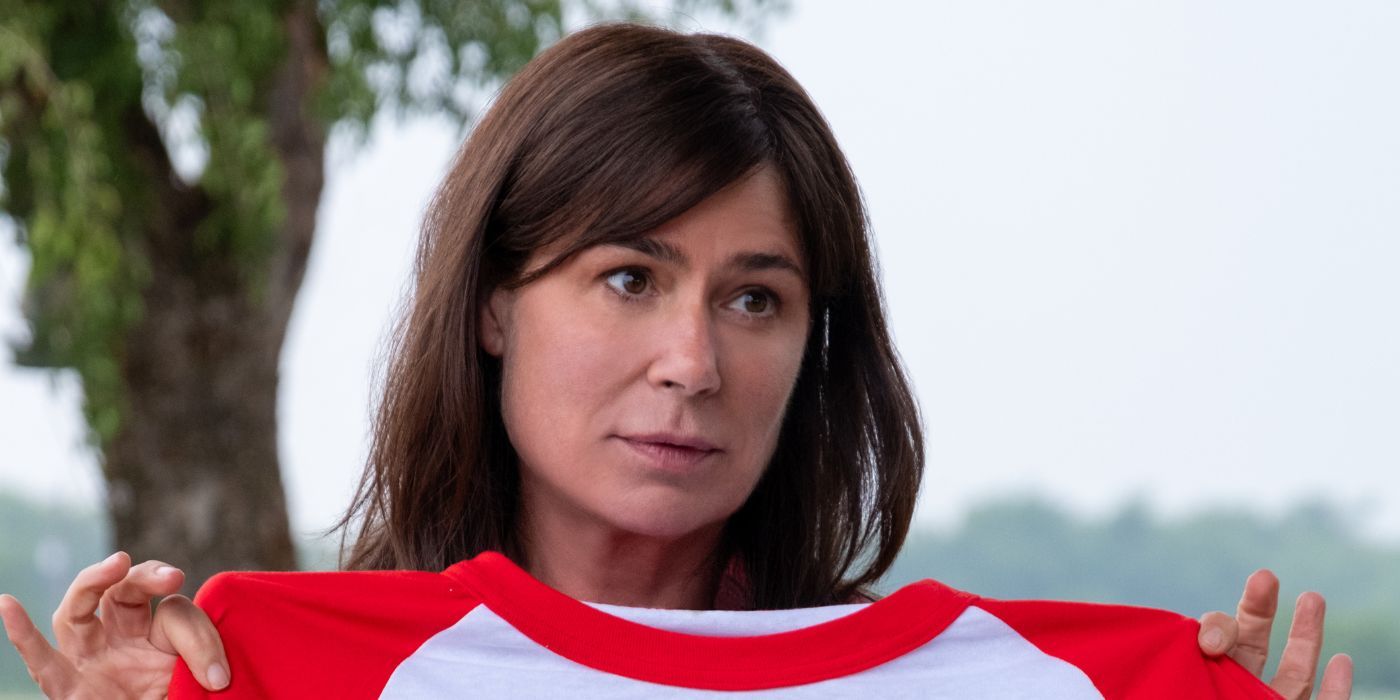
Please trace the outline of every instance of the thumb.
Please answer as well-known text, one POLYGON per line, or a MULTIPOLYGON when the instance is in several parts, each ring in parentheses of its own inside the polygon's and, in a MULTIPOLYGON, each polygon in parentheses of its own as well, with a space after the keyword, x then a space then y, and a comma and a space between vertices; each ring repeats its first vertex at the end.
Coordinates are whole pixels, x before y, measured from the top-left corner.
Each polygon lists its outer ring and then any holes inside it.
POLYGON ((170 595, 157 604, 149 639, 157 649, 180 656, 201 686, 209 690, 222 690, 230 684, 230 671, 227 657, 217 630, 208 616, 184 595, 170 595))

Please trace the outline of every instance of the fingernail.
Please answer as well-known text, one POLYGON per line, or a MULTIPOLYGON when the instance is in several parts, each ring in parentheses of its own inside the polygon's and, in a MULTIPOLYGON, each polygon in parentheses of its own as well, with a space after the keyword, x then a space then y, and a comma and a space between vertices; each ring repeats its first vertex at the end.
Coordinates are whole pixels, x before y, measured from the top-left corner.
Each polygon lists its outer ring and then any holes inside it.
POLYGON ((1218 629, 1210 629, 1205 633, 1204 640, 1206 646, 1214 650, 1218 650, 1222 648, 1224 643, 1224 634, 1218 629))
POLYGON ((120 552, 115 552, 105 559, 103 560, 102 564, 106 565, 114 562, 118 559, 120 552))
POLYGON ((169 575, 178 570, 174 567, 170 566, 161 566, 156 569, 155 575, 159 577, 164 577, 169 575))
POLYGON ((216 690, 225 688, 229 682, 228 674, 221 664, 215 663, 210 666, 206 674, 209 684, 216 690))

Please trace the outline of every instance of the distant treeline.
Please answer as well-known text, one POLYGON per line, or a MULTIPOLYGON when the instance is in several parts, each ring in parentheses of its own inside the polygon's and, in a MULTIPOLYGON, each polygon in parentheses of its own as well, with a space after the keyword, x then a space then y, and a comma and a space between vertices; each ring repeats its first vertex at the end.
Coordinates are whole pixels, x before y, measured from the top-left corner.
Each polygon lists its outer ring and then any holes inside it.
POLYGON ((1160 520, 1142 505, 1131 505, 1104 519, 1086 520, 1034 497, 988 502, 973 510, 960 526, 948 533, 913 532, 882 590, 922 578, 935 578, 951 586, 989 597, 1085 600, 1166 608, 1193 617, 1212 609, 1233 613, 1246 578, 1254 569, 1269 568, 1281 578, 1280 620, 1275 624, 1270 678, 1285 638, 1295 598, 1306 589, 1322 592, 1328 603, 1324 660, 1343 650, 1355 659, 1357 687, 1400 693, 1400 546, 1367 543, 1339 509, 1320 504, 1303 506, 1273 520, 1244 512, 1215 510, 1184 519, 1160 520))
MULTIPOLYGON (((1129 506, 1110 518, 1086 520, 1040 500, 1030 498, 990 502, 974 510, 959 527, 946 533, 914 532, 883 587, 887 591, 905 582, 928 577, 988 597, 1090 600, 1167 608, 1194 617, 1208 610, 1232 611, 1246 576, 1256 568, 1271 567, 1283 581, 1284 611, 1275 632, 1274 650, 1281 649, 1293 600, 1304 589, 1321 590, 1329 600, 1325 658, 1336 650, 1351 653, 1357 664, 1357 687, 1382 692, 1400 692, 1400 547, 1368 544, 1336 509, 1322 505, 1300 507, 1282 517, 1270 519, 1239 512, 1215 511, 1184 519, 1162 520, 1142 506, 1129 506)), ((107 531, 101 516, 37 504, 0 493, 0 590, 20 597, 43 627, 75 571, 109 553, 107 531)), ((6 645, 0 652, 0 693, 33 689, 15 652, 6 645)), ((327 559, 325 542, 312 546, 303 560, 327 559)))
MULTIPOLYGON (((82 512, 69 508, 41 505, 16 496, 0 493, 0 593, 9 593, 19 598, 37 624, 47 632, 50 628, 49 619, 76 572, 110 554, 108 531, 104 518, 90 512, 82 512)), ((5 639, 0 640, 0 693, 31 691, 35 688, 14 649, 5 639)))

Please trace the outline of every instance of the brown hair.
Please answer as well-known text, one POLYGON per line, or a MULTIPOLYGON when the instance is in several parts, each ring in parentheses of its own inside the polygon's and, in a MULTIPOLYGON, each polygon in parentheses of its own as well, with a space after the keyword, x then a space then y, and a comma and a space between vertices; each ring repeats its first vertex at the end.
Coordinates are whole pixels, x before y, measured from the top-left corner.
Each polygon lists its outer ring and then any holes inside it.
POLYGON ((552 243, 568 244, 540 274, 587 246, 640 237, 763 164, 772 164, 784 180, 809 275, 812 321, 804 357, 773 458, 751 496, 726 524, 722 558, 737 557, 749 579, 751 604, 758 608, 786 608, 844 602, 888 570, 907 533, 921 476, 923 449, 918 411, 888 333, 860 193, 850 169, 821 113, 794 79, 762 50, 734 38, 612 23, 571 34, 537 57, 509 82, 467 140, 427 213, 415 267, 415 293, 395 335, 366 471, 343 525, 359 522, 346 567, 437 570, 487 549, 522 556, 518 534, 519 474, 500 414, 500 363, 478 345, 478 304, 498 285, 524 285, 523 265, 532 252, 552 243))

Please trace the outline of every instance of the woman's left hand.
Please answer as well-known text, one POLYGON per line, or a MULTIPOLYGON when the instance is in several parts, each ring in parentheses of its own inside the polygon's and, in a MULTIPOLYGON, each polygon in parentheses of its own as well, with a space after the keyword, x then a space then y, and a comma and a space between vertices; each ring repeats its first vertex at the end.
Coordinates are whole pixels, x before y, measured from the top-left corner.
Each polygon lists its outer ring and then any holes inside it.
MULTIPOLYGON (((1279 584, 1277 577, 1265 568, 1249 576, 1234 618, 1222 612, 1207 613, 1200 618, 1201 626, 1198 642, 1203 652, 1210 656, 1228 655, 1261 679, 1268 654, 1270 632, 1277 611, 1279 584)), ((1305 700, 1312 697, 1316 669, 1322 648, 1325 600, 1316 592, 1305 592, 1298 598, 1292 623, 1276 675, 1268 685, 1289 700, 1305 700)), ((1339 653, 1328 662, 1319 687, 1317 700, 1349 700, 1351 693, 1353 666, 1349 656, 1339 653)))

